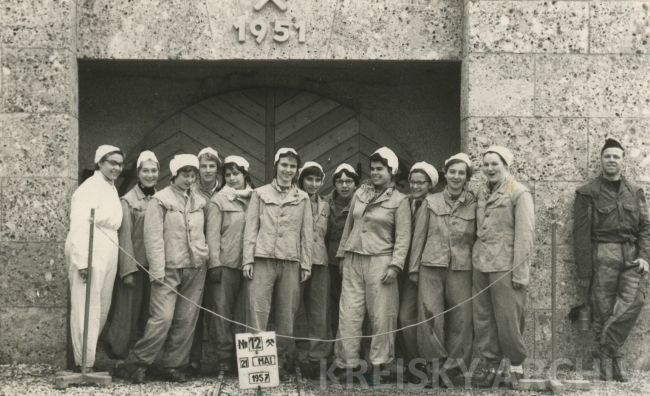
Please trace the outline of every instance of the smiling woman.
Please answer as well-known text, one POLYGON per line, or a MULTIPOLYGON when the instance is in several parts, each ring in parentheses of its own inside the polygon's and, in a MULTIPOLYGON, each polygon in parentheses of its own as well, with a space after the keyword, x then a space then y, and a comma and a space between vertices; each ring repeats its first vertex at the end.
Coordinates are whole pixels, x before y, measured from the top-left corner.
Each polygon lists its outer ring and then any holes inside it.
POLYGON ((89 243, 90 232, 89 225, 91 210, 94 210, 95 228, 101 228, 103 232, 94 232, 92 260, 93 264, 90 289, 91 293, 87 351, 86 372, 92 372, 95 359, 95 350, 98 337, 107 319, 117 267, 118 251, 117 245, 118 239, 117 231, 120 227, 122 220, 122 209, 114 182, 122 171, 124 156, 119 148, 108 145, 102 145, 95 152, 95 174, 80 185, 72 196, 70 216, 70 231, 67 238, 65 250, 68 263, 71 298, 70 324, 75 363, 79 370, 82 358, 84 317, 84 309, 86 297, 86 283, 88 275, 89 243))

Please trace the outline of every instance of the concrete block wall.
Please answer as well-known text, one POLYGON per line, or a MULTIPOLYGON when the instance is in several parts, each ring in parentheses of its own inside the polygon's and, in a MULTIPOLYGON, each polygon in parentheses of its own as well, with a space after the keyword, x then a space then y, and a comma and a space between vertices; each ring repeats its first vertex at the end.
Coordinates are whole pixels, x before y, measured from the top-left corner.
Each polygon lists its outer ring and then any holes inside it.
MULTIPOLYGON (((526 330, 530 356, 550 362, 550 300, 551 252, 550 248, 551 214, 555 213, 565 218, 564 227, 558 230, 558 304, 560 308, 559 357, 571 359, 582 358, 590 360, 586 349, 588 343, 565 318, 569 308, 581 302, 583 297, 577 287, 571 231, 572 223, 572 205, 576 187, 598 174, 600 149, 606 137, 619 138, 627 148, 626 175, 648 187, 650 175, 650 3, 619 1, 477 1, 464 2, 461 146, 479 163, 482 151, 493 143, 508 146, 515 154, 515 163, 511 170, 517 179, 526 183, 534 194, 536 210, 537 251, 532 268, 528 308, 531 316, 526 330)), ((645 360, 644 368, 650 367, 650 310, 645 309, 625 348, 631 366, 645 360)))
POLYGON ((52 363, 62 365, 65 361, 68 294, 67 273, 64 255, 64 242, 68 228, 69 198, 76 185, 78 149, 76 33, 76 2, 72 0, 8 0, 3 3, 0 21, 0 362, 52 363))

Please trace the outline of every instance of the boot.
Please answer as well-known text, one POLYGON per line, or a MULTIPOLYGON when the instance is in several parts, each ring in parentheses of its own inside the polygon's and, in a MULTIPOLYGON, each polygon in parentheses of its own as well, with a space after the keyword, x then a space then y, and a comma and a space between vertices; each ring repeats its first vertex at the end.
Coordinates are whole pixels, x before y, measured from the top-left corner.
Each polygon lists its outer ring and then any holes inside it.
POLYGON ((131 376, 131 380, 133 384, 141 384, 145 383, 146 379, 146 375, 147 367, 145 366, 137 366, 136 370, 135 370, 131 376))
POLYGON ((165 368, 164 371, 166 379, 167 380, 171 382, 182 383, 184 383, 188 381, 188 379, 186 375, 181 370, 173 368, 165 368))
POLYGON ((598 373, 600 380, 605 381, 611 381, 613 378, 613 368, 611 352, 606 346, 602 346, 598 348, 593 350, 592 353, 593 358, 598 362, 598 366, 596 369, 598 373))
MULTIPOLYGON (((496 370, 492 368, 487 371, 484 375, 477 380, 476 386, 480 388, 490 388, 494 386, 497 381, 497 377, 503 376, 501 372, 497 372, 496 370)), ((503 378, 499 383, 503 382, 503 378)))
POLYGON ((621 357, 617 357, 613 359, 612 368, 612 376, 615 381, 624 383, 628 382, 628 379, 625 373, 625 369, 623 363, 623 358, 621 357))

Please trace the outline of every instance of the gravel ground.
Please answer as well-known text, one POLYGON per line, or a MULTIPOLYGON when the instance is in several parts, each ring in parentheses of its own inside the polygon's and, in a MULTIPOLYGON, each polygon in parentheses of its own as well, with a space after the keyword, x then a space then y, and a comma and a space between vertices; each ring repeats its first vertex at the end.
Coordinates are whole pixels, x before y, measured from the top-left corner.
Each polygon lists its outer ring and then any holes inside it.
MULTIPOLYGON (((159 381, 154 381, 141 385, 134 385, 116 378, 110 387, 102 388, 91 386, 72 386, 65 390, 54 390, 54 375, 57 369, 46 365, 0 365, 0 396, 9 395, 28 395, 32 396, 51 395, 175 395, 214 395, 214 389, 217 382, 216 377, 204 377, 182 385, 159 381)), ((306 380, 301 383, 306 395, 414 395, 435 394, 451 396, 456 395, 516 395, 520 394, 535 395, 550 394, 550 392, 536 391, 513 391, 506 388, 499 388, 495 390, 477 390, 461 388, 428 390, 403 388, 398 389, 396 384, 390 384, 386 389, 369 388, 365 389, 358 385, 351 388, 338 389, 328 383, 324 389, 320 387, 320 382, 306 380)), ((594 382, 592 390, 587 392, 568 390, 564 394, 575 395, 608 395, 650 395, 650 372, 637 372, 632 374, 628 384, 594 382)), ((221 389, 221 396, 257 395, 255 391, 239 391, 235 378, 226 377, 221 389)), ((291 382, 284 383, 278 388, 268 389, 264 392, 267 396, 282 395, 298 395, 298 388, 294 378, 291 382)), ((573 373, 560 373, 559 378, 573 378, 573 373)))

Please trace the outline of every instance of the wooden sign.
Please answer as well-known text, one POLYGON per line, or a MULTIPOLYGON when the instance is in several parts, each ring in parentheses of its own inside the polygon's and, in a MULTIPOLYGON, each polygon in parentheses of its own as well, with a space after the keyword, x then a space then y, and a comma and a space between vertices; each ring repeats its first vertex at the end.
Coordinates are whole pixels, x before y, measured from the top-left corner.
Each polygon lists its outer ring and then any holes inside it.
POLYGON ((255 334, 249 333, 236 334, 237 360, 239 379, 239 385, 240 389, 256 389, 259 387, 266 388, 279 386, 279 380, 277 350, 277 346, 275 332, 261 332, 255 334))

